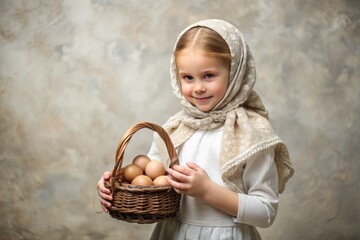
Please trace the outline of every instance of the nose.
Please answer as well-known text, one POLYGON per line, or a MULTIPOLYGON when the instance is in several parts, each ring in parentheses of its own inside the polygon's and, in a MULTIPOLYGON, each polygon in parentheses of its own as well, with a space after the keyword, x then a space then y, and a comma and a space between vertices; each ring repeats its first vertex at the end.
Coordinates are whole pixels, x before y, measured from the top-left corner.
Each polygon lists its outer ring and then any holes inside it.
POLYGON ((203 81, 196 81, 194 88, 195 93, 204 93, 206 90, 205 85, 201 82, 203 81))

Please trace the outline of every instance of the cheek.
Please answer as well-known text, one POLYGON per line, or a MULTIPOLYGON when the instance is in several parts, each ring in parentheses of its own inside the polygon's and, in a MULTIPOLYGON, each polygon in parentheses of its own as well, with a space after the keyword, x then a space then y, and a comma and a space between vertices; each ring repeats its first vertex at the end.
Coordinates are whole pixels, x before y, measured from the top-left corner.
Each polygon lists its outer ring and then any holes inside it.
POLYGON ((228 88, 229 82, 228 78, 225 78, 222 83, 219 87, 219 92, 222 96, 223 97, 224 97, 226 93, 228 88))
POLYGON ((192 91, 191 87, 185 84, 186 85, 182 85, 181 90, 181 92, 184 98, 190 103, 192 103, 192 91))
POLYGON ((226 93, 227 89, 227 86, 222 84, 220 85, 219 85, 216 87, 215 87, 214 91, 216 91, 216 94, 220 97, 222 98, 226 93))
POLYGON ((227 84, 226 87, 224 87, 222 91, 222 94, 224 97, 227 91, 227 84))
POLYGON ((177 83, 179 87, 179 89, 182 95, 184 95, 184 86, 181 81, 182 80, 178 80, 177 83))
POLYGON ((189 86, 185 84, 180 84, 181 93, 185 96, 189 94, 190 90, 189 86))

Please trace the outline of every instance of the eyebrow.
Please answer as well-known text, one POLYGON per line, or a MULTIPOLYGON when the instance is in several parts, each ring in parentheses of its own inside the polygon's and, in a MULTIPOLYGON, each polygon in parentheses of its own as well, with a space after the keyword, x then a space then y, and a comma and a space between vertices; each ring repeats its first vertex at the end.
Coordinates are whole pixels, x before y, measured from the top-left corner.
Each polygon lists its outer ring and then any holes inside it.
MULTIPOLYGON (((215 69, 206 69, 203 71, 200 72, 203 74, 210 73, 219 72, 215 69)), ((178 70, 178 74, 187 74, 191 75, 191 74, 185 71, 178 70)))

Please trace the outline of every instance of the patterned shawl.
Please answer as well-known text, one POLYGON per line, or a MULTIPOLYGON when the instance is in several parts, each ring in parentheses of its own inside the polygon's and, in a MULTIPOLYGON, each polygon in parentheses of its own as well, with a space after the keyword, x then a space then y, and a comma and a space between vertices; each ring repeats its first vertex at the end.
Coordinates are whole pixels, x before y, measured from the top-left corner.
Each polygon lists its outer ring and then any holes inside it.
MULTIPOLYGON (((188 30, 195 27, 200 26, 209 28, 219 33, 228 45, 231 53, 231 64, 229 84, 226 94, 220 102, 209 112, 202 112, 188 102, 181 93, 181 89, 178 78, 174 54, 172 55, 170 72, 171 78, 171 83, 175 94, 180 101, 183 110, 174 115, 164 124, 164 128, 169 134, 176 149, 191 137, 193 133, 200 129, 211 129, 223 126, 224 130, 221 145, 220 155, 222 180, 234 191, 243 191, 242 181, 241 177, 246 162, 250 157, 258 152, 271 147, 275 147, 275 162, 277 167, 279 179, 279 192, 282 193, 288 180, 294 173, 290 160, 287 148, 283 141, 279 138, 273 130, 268 120, 268 115, 260 98, 253 89, 256 79, 255 65, 253 57, 248 46, 239 30, 229 23, 222 20, 211 19, 201 21, 189 26, 180 33, 176 42, 188 30)), ((166 159, 167 155, 166 149, 160 139, 156 137, 155 139, 161 155, 166 159)))

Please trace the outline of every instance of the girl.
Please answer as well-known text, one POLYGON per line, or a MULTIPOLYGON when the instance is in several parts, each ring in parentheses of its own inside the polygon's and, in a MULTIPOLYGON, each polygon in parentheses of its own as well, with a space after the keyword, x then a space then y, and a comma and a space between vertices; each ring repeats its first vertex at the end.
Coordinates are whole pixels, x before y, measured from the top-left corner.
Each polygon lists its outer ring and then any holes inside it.
MULTIPOLYGON (((175 94, 179 99, 183 110, 171 117, 164 125, 178 151, 180 164, 169 170, 168 182, 177 192, 182 194, 181 204, 176 218, 157 223, 151 239, 261 239, 255 227, 269 227, 273 222, 277 212, 278 196, 284 189, 287 181, 292 175, 293 171, 286 146, 273 131, 267 118, 267 113, 260 98, 253 89, 256 77, 254 61, 250 51, 239 30, 229 23, 221 20, 211 19, 198 22, 186 28, 178 37, 171 61, 171 83, 175 94)), ((111 196, 109 190, 104 187, 104 182, 110 178, 110 172, 105 172, 97 186, 101 204, 105 212, 111 205, 111 196)), ((156 135, 149 153, 150 158, 168 161, 167 151, 161 140, 156 135)))

